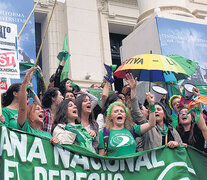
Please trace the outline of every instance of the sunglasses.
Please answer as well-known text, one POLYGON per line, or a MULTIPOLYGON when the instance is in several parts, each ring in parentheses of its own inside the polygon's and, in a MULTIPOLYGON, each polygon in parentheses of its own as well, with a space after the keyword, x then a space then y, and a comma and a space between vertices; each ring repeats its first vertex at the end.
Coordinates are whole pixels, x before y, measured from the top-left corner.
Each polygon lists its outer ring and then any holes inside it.
POLYGON ((183 110, 178 113, 181 115, 184 113, 187 114, 189 112, 187 110, 183 110))

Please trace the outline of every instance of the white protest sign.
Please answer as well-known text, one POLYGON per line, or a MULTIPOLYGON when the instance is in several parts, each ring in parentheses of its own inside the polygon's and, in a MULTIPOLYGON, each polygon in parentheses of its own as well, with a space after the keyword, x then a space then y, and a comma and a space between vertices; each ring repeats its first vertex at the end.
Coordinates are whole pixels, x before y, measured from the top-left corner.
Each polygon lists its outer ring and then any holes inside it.
POLYGON ((17 26, 16 24, 12 24, 4 22, 0 22, 0 49, 7 49, 14 50, 16 49, 15 42, 15 38, 17 35, 17 26))

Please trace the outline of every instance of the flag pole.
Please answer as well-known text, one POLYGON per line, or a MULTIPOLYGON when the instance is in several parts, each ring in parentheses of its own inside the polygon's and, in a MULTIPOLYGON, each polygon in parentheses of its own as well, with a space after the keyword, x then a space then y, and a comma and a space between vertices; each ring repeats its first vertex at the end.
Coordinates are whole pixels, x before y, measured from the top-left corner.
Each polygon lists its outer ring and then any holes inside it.
MULTIPOLYGON (((40 48, 38 52, 34 66, 35 67, 36 67, 39 59, 40 53, 42 49, 42 47, 44 43, 45 38, 48 30, 51 19, 54 11, 54 9, 56 5, 57 0, 55 0, 52 10, 51 14, 49 18, 48 25, 47 23, 46 29, 44 33, 44 35, 41 43, 40 48)), ((44 78, 42 78, 44 87, 46 90, 46 84, 44 78)), ((34 71, 33 72, 34 74, 34 71)))
POLYGON ((38 0, 35 5, 33 9, 27 19, 20 32, 17 37, 19 39, 20 36, 27 24, 32 15, 38 4, 40 0, 38 0))
POLYGON ((46 35, 48 30, 51 19, 54 11, 55 5, 56 7, 56 1, 58 0, 55 0, 51 14, 49 20, 45 31, 44 34, 40 47, 40 48, 37 55, 36 59, 35 66, 37 65, 41 50, 42 50, 42 46, 43 46, 46 35))
MULTIPOLYGON (((151 89, 151 81, 149 81, 149 93, 151 89)), ((150 50, 150 54, 152 54, 152 50, 150 50)), ((152 75, 151 74, 151 70, 150 73, 150 79, 152 75)))
MULTIPOLYGON (((2 104, 1 93, 2 95, 1 90, 1 84, 0 86, 0 115, 2 115, 2 104)), ((2 81, 2 80, 1 79, 1 81, 2 81)))

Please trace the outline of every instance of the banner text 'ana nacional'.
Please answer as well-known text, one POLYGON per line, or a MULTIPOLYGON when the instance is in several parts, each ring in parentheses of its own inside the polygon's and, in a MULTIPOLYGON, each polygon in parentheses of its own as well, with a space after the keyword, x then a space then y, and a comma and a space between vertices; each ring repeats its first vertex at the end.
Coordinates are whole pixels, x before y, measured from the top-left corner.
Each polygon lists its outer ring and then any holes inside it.
POLYGON ((91 180, 102 180, 106 179, 110 180, 145 179, 156 179, 160 180, 169 179, 180 179, 184 178, 193 179, 204 179, 207 175, 206 169, 207 159, 207 155, 200 152, 190 147, 186 149, 185 147, 180 147, 173 150, 163 146, 154 150, 136 153, 131 155, 120 158, 108 158, 101 156, 75 145, 61 146, 59 145, 55 146, 51 145, 48 139, 44 139, 14 130, 10 130, 0 123, 0 179, 15 179, 20 180, 24 179, 39 180, 61 179, 80 180, 86 179, 91 180), (196 162, 198 166, 194 166, 196 162))

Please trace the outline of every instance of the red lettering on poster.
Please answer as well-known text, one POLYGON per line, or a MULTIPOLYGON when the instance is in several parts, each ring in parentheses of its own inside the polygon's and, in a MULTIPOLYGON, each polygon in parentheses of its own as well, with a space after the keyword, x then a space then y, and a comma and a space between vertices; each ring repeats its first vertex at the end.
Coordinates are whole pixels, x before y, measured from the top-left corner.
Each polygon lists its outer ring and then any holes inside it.
POLYGON ((14 65, 13 66, 15 67, 16 66, 15 57, 15 52, 6 52, 4 53, 0 53, 0 67, 5 67, 14 65))

